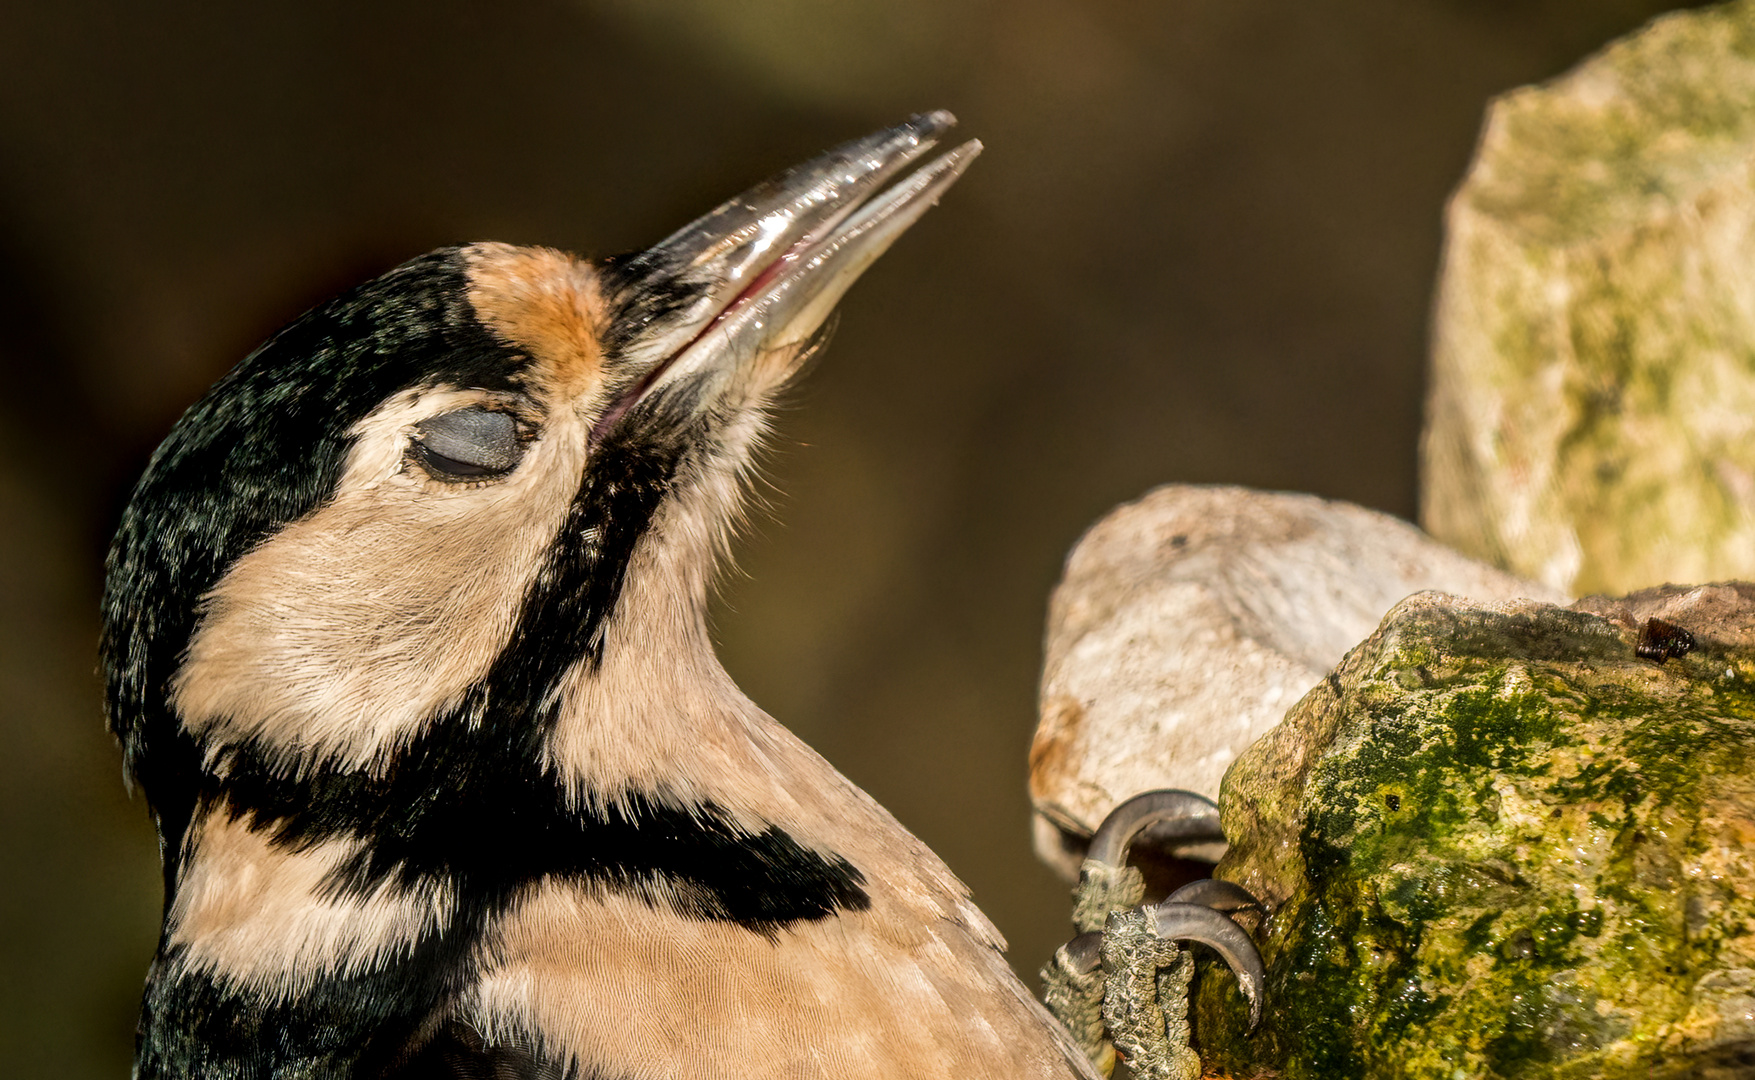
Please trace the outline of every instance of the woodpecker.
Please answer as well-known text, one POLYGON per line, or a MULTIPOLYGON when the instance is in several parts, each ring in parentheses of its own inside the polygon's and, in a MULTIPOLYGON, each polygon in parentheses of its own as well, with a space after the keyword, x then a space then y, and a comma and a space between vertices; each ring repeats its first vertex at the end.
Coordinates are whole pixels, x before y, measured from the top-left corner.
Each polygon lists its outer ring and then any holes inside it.
POLYGON ((142 1078, 1001 1078, 1091 1077, 1090 1065, 1005 965, 1002 939, 942 862, 881 807, 743 695, 717 661, 705 622, 709 592, 775 397, 818 346, 830 311, 852 281, 956 181, 981 148, 970 141, 907 173, 955 121, 938 111, 848 144, 750 189, 643 253, 593 262, 547 249, 478 242, 420 256, 294 320, 228 373, 175 424, 131 496, 108 560, 104 645, 109 717, 159 830, 166 900, 161 938, 143 996, 135 1076, 142 1078))

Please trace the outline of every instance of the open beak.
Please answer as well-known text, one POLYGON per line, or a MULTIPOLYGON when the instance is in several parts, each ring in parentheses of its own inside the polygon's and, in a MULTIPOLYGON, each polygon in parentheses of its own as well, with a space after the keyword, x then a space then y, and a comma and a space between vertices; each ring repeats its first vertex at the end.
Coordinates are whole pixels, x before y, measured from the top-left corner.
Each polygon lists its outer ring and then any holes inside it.
POLYGON ((956 121, 949 112, 924 114, 832 150, 749 189, 646 251, 607 267, 613 316, 611 348, 636 376, 632 387, 598 424, 598 437, 652 389, 688 380, 705 399, 719 400, 735 384, 761 394, 793 375, 835 304, 861 273, 944 193, 982 149, 978 141, 967 141, 891 185, 891 181, 934 146, 956 121))

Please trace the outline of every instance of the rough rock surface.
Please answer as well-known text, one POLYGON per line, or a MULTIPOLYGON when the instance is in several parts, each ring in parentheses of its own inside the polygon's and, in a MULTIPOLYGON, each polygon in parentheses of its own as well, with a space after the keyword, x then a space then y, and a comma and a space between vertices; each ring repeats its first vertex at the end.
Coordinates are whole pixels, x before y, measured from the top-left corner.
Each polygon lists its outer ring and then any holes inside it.
POLYGON ((1422 522, 1436 539, 1571 595, 1755 575, 1755 176, 1755 2, 1745 1, 1659 19, 1550 84, 1512 92, 1492 105, 1471 174, 1450 203, 1446 252, 1435 313, 1435 343, 1422 471, 1422 522))
POLYGON ((1528 601, 1483 605, 1433 593, 1410 597, 1230 770, 1220 802, 1232 847, 1217 873, 1244 885, 1269 904, 1260 934, 1270 1003, 1263 1029, 1246 1038, 1235 988, 1208 962, 1198 977, 1194 1038, 1207 1064, 1232 1077, 1335 1078, 1747 1077, 1755 1074, 1755 585, 1653 590, 1621 601, 1590 597, 1571 610, 1528 601), (1635 655, 1647 619, 1657 616, 1691 631, 1694 647, 1661 663, 1635 655))
POLYGON ((1093 526, 1074 549, 1051 602, 1039 726, 1031 753, 1031 790, 1037 813, 1037 851, 1070 878, 1075 876, 1082 842, 1116 804, 1142 791, 1175 786, 1215 797, 1226 768, 1380 621, 1392 604, 1422 589, 1438 589, 1486 600, 1525 596, 1561 599, 1545 588, 1466 559, 1397 519, 1345 503, 1240 488, 1168 485, 1119 508, 1093 526))

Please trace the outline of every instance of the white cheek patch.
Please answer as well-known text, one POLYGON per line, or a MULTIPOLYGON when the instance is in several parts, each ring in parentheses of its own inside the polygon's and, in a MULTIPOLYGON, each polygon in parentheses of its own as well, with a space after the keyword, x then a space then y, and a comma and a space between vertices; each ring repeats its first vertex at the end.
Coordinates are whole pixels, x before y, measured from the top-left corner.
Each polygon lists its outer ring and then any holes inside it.
POLYGON ((330 841, 297 852, 274 848, 263 833, 252 832, 243 821, 228 821, 223 811, 211 815, 199 826, 168 922, 168 943, 181 948, 180 965, 237 986, 283 1000, 307 991, 318 979, 356 974, 408 953, 421 938, 448 922, 456 907, 450 886, 436 881, 405 893, 386 881, 364 896, 334 896, 327 877, 358 851, 356 842, 330 841))
POLYGON ((380 764, 487 671, 515 627, 523 596, 565 517, 584 466, 586 431, 569 410, 557 410, 520 465, 505 480, 479 485, 445 484, 404 463, 408 427, 420 418, 481 401, 481 394, 408 392, 361 423, 334 500, 266 540, 236 563, 206 598, 204 613, 173 687, 173 700, 191 733, 213 744, 257 737, 303 765, 319 761, 357 768, 380 764))

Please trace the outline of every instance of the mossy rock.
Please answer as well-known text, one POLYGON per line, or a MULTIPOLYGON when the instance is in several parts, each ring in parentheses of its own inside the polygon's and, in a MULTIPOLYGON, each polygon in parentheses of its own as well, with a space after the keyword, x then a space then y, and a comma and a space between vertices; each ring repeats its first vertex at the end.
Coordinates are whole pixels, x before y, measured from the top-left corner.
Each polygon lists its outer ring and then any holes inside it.
POLYGON ((1257 935, 1269 972, 1267 1021, 1246 1036, 1241 1001, 1224 970, 1204 961, 1196 992, 1195 1036, 1205 1062, 1224 1076, 1303 1078, 1614 1078, 1755 1076, 1755 650, 1749 647, 1755 587, 1723 586, 1583 604, 1611 616, 1524 601, 1483 607, 1444 594, 1422 593, 1404 602, 1227 775, 1220 803, 1233 848, 1217 871, 1263 898, 1270 911, 1257 935), (1664 663, 1636 656, 1637 626, 1659 609, 1696 634, 1694 650, 1664 663))

